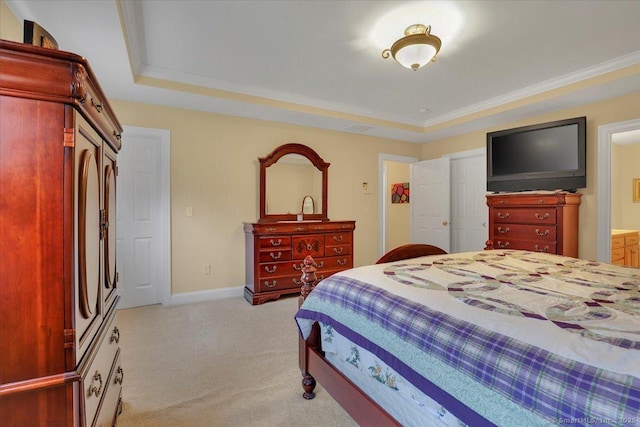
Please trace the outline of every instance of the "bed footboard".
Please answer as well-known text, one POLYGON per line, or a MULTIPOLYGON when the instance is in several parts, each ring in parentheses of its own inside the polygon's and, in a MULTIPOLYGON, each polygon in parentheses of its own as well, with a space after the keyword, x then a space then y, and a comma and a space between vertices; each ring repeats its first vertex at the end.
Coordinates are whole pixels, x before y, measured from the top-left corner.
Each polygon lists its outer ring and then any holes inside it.
MULTIPOLYGON (((398 422, 358 387, 325 359, 322 351, 319 324, 315 323, 307 340, 299 338, 299 365, 302 376, 303 397, 308 400, 314 399, 315 395, 316 379, 323 387, 359 425, 374 425, 382 427, 391 426, 402 426, 398 422)), ((317 281, 316 272, 312 256, 307 256, 303 262, 301 294, 299 298, 299 307, 313 289, 317 281)))

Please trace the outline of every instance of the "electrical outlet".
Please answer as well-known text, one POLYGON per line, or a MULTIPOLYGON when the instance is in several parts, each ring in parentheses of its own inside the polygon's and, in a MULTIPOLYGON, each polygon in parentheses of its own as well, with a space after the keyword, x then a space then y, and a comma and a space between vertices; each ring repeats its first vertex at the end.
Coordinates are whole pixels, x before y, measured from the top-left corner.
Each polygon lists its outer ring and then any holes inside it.
POLYGON ((202 269, 203 275, 210 275, 211 273, 211 265, 207 264, 208 265, 203 265, 202 269))

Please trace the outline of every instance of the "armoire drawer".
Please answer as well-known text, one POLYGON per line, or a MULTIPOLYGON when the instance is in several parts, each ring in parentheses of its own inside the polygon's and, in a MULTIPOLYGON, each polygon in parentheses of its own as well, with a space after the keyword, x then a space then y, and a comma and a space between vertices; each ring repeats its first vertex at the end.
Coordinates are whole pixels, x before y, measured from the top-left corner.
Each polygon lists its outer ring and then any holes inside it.
POLYGON ((95 348, 95 353, 88 356, 95 356, 91 362, 88 369, 83 377, 83 388, 87 425, 91 425, 95 417, 106 389, 113 364, 119 349, 119 331, 117 327, 116 314, 114 309, 111 320, 103 336, 99 347, 95 348))
POLYGON ((120 354, 118 351, 115 362, 112 367, 102 403, 100 407, 100 411, 93 425, 96 427, 111 427, 116 414, 116 411, 121 409, 119 406, 119 402, 121 394, 122 385, 124 378, 124 372, 121 366, 120 358, 120 354))

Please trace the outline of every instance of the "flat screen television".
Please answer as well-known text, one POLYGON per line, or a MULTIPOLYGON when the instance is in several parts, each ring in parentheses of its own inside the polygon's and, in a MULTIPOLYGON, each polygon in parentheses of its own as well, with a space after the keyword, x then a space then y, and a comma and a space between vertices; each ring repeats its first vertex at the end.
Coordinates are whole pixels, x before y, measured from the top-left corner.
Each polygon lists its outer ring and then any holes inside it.
POLYGON ((487 133, 487 190, 494 192, 513 192, 533 190, 561 190, 574 192, 579 188, 586 188, 586 116, 569 119, 504 130, 487 133))

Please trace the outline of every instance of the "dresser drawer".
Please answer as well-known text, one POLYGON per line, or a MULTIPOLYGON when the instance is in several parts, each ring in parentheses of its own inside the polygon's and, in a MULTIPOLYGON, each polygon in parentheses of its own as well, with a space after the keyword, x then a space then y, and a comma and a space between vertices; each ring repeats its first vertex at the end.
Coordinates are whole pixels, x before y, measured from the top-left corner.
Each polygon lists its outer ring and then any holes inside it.
POLYGON ((625 246, 637 246, 639 243, 639 236, 638 234, 634 234, 636 235, 625 236, 625 243, 624 241, 625 246))
POLYGON ((493 221, 497 223, 513 223, 536 224, 556 224, 556 208, 542 208, 495 208, 493 211, 493 221))
POLYGON ((301 273, 296 275, 274 277, 270 278, 261 278, 257 283, 257 288, 256 292, 265 292, 283 290, 299 288, 302 286, 301 273))
POLYGON ((536 252, 541 252, 553 254, 556 254, 557 248, 556 242, 537 241, 513 239, 505 239, 497 238, 494 242, 495 249, 511 249, 524 250, 536 252))
POLYGON ((325 252, 324 248, 325 242, 323 234, 316 234, 312 235, 308 235, 292 236, 292 259, 302 259, 309 255, 315 258, 319 258, 324 256, 325 252))
POLYGON ((623 247, 618 247, 620 248, 615 248, 611 250, 611 258, 612 262, 616 260, 622 260, 624 263, 625 253, 625 248, 623 247))
POLYGON ((100 410, 94 424, 95 427, 111 427, 116 415, 116 411, 120 412, 121 408, 120 404, 120 400, 122 385, 124 378, 124 372, 121 366, 119 351, 112 367, 108 383, 100 410))
POLYGON ((352 246, 349 244, 346 244, 342 245, 335 245, 327 246, 325 251, 325 255, 328 257, 331 256, 350 255, 352 246))
POLYGON ((317 262, 319 271, 332 271, 336 270, 338 271, 347 269, 352 267, 352 259, 350 255, 345 256, 341 256, 327 257, 321 260, 321 262, 317 262))
POLYGON ((258 276, 261 279, 268 279, 274 277, 289 275, 301 275, 302 261, 285 261, 287 262, 282 262, 264 263, 259 265, 258 276))
POLYGON ((556 226, 552 225, 533 225, 511 224, 494 224, 493 235, 499 239, 503 238, 514 239, 523 239, 535 241, 550 241, 552 242, 556 240, 556 226))
POLYGON ((89 356, 95 356, 91 362, 88 369, 83 377, 83 388, 85 403, 85 407, 87 424, 91 425, 95 417, 109 380, 109 376, 117 353, 118 353, 119 331, 117 326, 115 310, 111 321, 105 332, 99 347, 95 350, 97 353, 89 356))
POLYGON ((625 237, 623 236, 615 236, 617 237, 612 237, 611 242, 611 248, 614 249, 621 248, 625 246, 625 237))
POLYGON ((259 263, 265 263, 277 261, 286 261, 291 259, 291 248, 282 248, 280 249, 276 249, 261 251, 259 253, 259 263))
POLYGON ((291 236, 269 236, 267 237, 260 237, 258 240, 258 246, 260 250, 277 249, 289 249, 291 246, 291 236))
POLYGON ((325 243, 327 246, 332 245, 350 244, 352 241, 352 232, 336 232, 334 233, 327 233, 325 236, 325 243))

